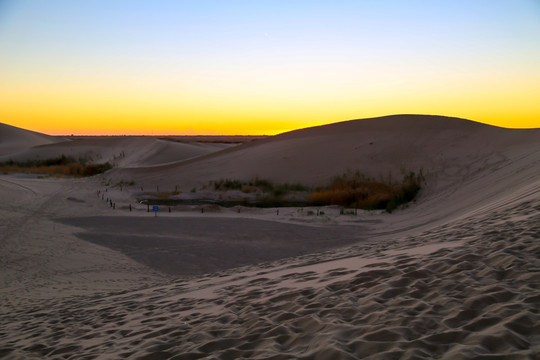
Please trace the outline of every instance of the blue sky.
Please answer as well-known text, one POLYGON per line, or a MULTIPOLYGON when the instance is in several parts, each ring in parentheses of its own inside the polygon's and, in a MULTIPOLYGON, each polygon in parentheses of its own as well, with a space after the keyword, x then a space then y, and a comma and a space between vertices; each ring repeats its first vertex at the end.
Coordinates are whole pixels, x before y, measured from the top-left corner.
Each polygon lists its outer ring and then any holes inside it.
POLYGON ((168 132, 227 132, 228 127, 237 132, 277 132, 293 128, 348 119, 405 112, 428 113, 465 117, 497 125, 525 127, 539 126, 539 112, 533 92, 540 93, 540 2, 531 0, 503 1, 177 1, 70 1, 7 0, 0 4, 0 77, 4 79, 0 92, 9 103, 0 106, 1 121, 45 131, 117 132, 134 122, 144 131, 143 124, 151 119, 156 127, 168 132), (86 125, 93 118, 94 127, 86 125))

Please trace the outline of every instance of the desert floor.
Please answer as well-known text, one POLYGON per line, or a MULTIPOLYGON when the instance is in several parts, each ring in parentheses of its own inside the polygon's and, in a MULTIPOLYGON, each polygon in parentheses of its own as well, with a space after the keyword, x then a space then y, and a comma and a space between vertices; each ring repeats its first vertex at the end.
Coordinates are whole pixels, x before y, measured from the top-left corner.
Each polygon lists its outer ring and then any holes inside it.
MULTIPOLYGON (((415 203, 390 214, 380 211, 360 211, 356 214, 340 215, 340 207, 300 208, 232 208, 189 206, 162 207, 157 216, 135 200, 139 184, 151 185, 160 176, 167 180, 175 164, 166 164, 147 169, 128 155, 125 167, 91 178, 44 178, 28 174, 0 174, 0 357, 11 359, 48 358, 91 359, 137 358, 157 359, 540 359, 540 147, 535 133, 526 142, 519 136, 472 156, 446 156, 415 203), (137 185, 121 188, 109 184, 128 175, 137 179, 137 185), (114 199, 114 209, 106 199, 114 199)), ((200 153, 202 163, 188 157, 179 167, 196 172, 218 156, 236 158, 245 156, 228 147, 200 153)), ((255 143, 243 145, 249 155, 260 150, 255 143)), ((189 191, 192 179, 180 184, 189 191)), ((163 143, 153 146, 163 150, 163 143)))

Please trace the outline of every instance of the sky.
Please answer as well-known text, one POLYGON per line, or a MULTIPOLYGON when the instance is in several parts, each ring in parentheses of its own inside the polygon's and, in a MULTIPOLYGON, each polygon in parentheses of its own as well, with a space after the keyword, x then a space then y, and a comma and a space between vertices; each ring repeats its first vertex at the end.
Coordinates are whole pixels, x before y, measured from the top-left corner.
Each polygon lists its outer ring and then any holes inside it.
POLYGON ((499 126, 521 128, 540 127, 540 0, 407 0, 350 1, 286 0, 209 0, 177 1, 97 0, 87 1, 57 0, 0 0, 0 122, 49 134, 272 134, 290 130, 345 120, 406 113, 454 116, 499 126))

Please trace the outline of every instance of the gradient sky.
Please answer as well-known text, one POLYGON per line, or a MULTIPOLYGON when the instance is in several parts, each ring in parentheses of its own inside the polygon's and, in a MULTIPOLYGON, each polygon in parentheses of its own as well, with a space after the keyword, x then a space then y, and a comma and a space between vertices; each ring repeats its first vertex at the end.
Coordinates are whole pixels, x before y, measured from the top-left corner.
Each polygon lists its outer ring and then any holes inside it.
POLYGON ((271 134, 303 127, 351 119, 402 113, 434 114, 460 117, 506 127, 540 127, 540 0, 395 1, 237 0, 149 1, 101 0, 83 1, 61 0, 0 0, 0 122, 52 134, 271 134))

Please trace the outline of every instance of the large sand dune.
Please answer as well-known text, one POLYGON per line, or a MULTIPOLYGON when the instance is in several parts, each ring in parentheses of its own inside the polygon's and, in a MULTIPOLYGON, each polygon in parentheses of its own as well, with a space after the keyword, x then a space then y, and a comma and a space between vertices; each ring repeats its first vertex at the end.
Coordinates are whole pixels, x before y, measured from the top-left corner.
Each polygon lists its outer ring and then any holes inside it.
MULTIPOLYGON (((199 156, 159 157, 158 152, 130 149, 115 170, 91 179, 39 179, 18 175, 0 175, 0 265, 1 304, 0 356, 15 358, 272 359, 539 359, 540 351, 540 129, 524 130, 501 129, 455 118, 406 115, 354 121, 301 130, 199 156), (143 205, 134 203, 132 190, 109 186, 117 179, 132 179, 142 186, 189 188, 221 177, 250 178, 256 175, 278 181, 323 182, 351 167, 373 176, 400 175, 401 168, 425 171, 427 183, 416 203, 394 213, 361 212, 357 215, 341 215, 338 208, 326 207, 322 216, 310 215, 307 209, 234 209, 186 207, 154 216, 143 205), (114 208, 103 197, 115 202, 114 208)), ((158 148, 163 144, 153 142, 147 146, 158 148)))
POLYGON ((348 169, 359 170, 369 176, 386 178, 389 172, 395 177, 402 177, 402 171, 417 171, 421 169, 429 176, 436 176, 444 182, 443 175, 449 175, 449 181, 454 181, 454 172, 466 172, 458 175, 469 175, 482 167, 482 162, 489 161, 498 153, 524 149, 529 145, 538 143, 539 130, 522 130, 498 128, 462 119, 434 116, 399 115, 379 118, 356 120, 294 131, 236 147, 188 162, 164 166, 150 173, 144 169, 128 170, 115 170, 123 176, 131 176, 140 181, 149 183, 160 183, 164 186, 184 182, 188 187, 221 177, 248 179, 257 176, 276 181, 297 181, 311 185, 319 185, 348 169), (462 163, 469 163, 463 170, 462 163))
POLYGON ((43 134, 0 123, 0 158, 4 155, 12 154, 37 146, 68 141, 60 137, 56 137, 43 134))
MULTIPOLYGON (((358 170, 369 176, 400 179, 404 172, 422 170, 426 177, 426 186, 421 195, 419 214, 415 218, 407 214, 404 227, 409 227, 416 223, 430 223, 451 214, 458 216, 488 204, 492 204, 528 184, 538 173, 538 160, 540 156, 540 129, 519 130, 494 127, 463 119, 438 116, 398 115, 379 118, 356 120, 299 130, 217 152, 188 161, 151 168, 117 168, 108 175, 115 179, 130 179, 148 188, 173 189, 178 185, 185 191, 221 178, 248 180, 256 176, 278 182, 299 182, 310 185, 323 185, 333 177, 349 170, 358 170)), ((392 226, 399 220, 395 219, 388 226, 392 226)))

